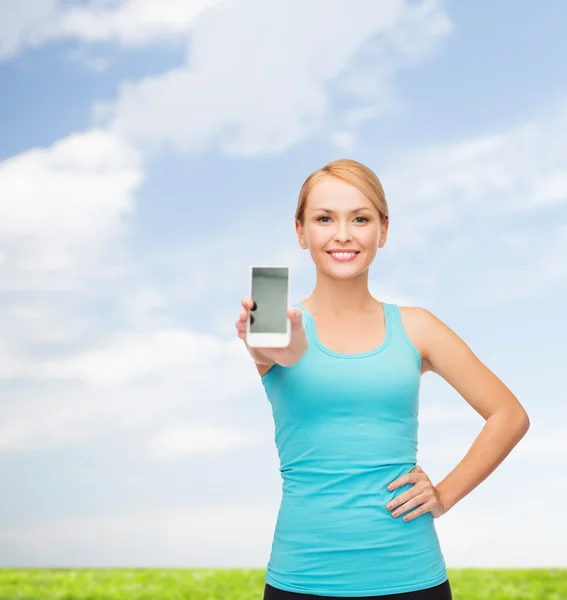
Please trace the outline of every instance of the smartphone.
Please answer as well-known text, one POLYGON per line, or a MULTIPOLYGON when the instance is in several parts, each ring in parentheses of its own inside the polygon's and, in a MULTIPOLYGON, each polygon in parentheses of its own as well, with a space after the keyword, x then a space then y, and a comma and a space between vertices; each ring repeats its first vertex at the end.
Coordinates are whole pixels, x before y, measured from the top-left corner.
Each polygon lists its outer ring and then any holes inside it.
POLYGON ((290 279, 291 271, 290 267, 280 266, 261 266, 251 265, 249 273, 249 295, 258 307, 253 311, 249 311, 246 333, 246 342, 250 347, 261 348, 281 348, 289 346, 291 324, 287 314, 290 303, 290 279), (255 318, 252 324, 250 316, 255 318))

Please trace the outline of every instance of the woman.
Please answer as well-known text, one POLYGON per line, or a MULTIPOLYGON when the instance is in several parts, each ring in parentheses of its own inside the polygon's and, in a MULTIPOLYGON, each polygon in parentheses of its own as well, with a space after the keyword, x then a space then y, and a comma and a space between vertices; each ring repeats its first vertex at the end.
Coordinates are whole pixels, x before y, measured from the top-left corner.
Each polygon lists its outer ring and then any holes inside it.
MULTIPOLYGON (((368 291, 368 272, 378 250, 386 244, 389 222, 387 205, 381 182, 371 170, 354 160, 337 160, 312 173, 301 188, 295 218, 299 246, 309 251, 317 271, 316 286, 310 297, 287 310, 291 323, 291 343, 286 349, 246 347, 256 365, 272 407, 283 482, 282 495, 265 581, 264 600, 371 598, 403 600, 444 600, 452 598, 445 562, 433 522, 483 481, 502 461, 530 428, 527 414, 512 392, 480 361, 459 336, 426 309, 377 301, 368 291), (446 380, 487 421, 465 458, 436 486, 416 463, 418 402, 420 375, 431 370, 446 380)), ((244 340, 249 312, 257 308, 252 298, 245 296, 237 324, 238 336, 244 340)))

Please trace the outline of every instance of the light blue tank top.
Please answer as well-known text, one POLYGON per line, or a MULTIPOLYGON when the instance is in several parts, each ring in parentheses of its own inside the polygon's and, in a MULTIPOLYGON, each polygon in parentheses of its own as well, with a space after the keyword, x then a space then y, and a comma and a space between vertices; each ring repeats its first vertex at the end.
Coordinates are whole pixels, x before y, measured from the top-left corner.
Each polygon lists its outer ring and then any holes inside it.
POLYGON ((313 317, 300 302, 292 306, 300 308, 309 344, 305 356, 293 367, 274 366, 261 378, 271 404, 282 479, 282 494, 265 581, 274 587, 287 591, 318 595, 356 597, 407 592, 435 586, 447 580, 446 567, 431 513, 426 513, 409 521, 392 517, 385 504, 413 486, 409 483, 389 492, 387 484, 416 467, 418 420, 418 400, 421 372, 421 357, 402 326, 399 305, 384 303, 386 334, 382 343, 374 350, 353 354, 337 353, 324 346, 318 337, 313 317))

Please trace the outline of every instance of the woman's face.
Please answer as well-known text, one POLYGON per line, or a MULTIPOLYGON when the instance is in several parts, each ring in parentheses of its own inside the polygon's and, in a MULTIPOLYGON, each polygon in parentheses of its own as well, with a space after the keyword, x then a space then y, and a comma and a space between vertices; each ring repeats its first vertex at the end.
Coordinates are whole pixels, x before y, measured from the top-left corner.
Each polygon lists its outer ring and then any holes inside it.
POLYGON ((327 175, 319 181, 311 191, 306 202, 303 227, 296 221, 296 228, 301 247, 309 249, 313 260, 318 268, 332 276, 341 278, 352 277, 368 269, 374 258, 379 247, 383 247, 386 241, 387 226, 380 223, 378 211, 370 201, 355 187, 340 179, 327 175), (329 251, 338 249, 358 252, 351 260, 340 260, 329 251))

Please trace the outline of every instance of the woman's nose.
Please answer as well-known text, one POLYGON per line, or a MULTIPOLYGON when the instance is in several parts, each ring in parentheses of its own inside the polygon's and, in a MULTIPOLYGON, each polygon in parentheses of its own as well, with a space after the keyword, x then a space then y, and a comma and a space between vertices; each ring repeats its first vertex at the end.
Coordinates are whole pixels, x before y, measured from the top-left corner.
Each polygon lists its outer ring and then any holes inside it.
POLYGON ((344 240, 348 240, 352 237, 349 229, 349 225, 347 224, 339 224, 337 228, 337 230, 335 234, 335 238, 342 241, 344 240))

